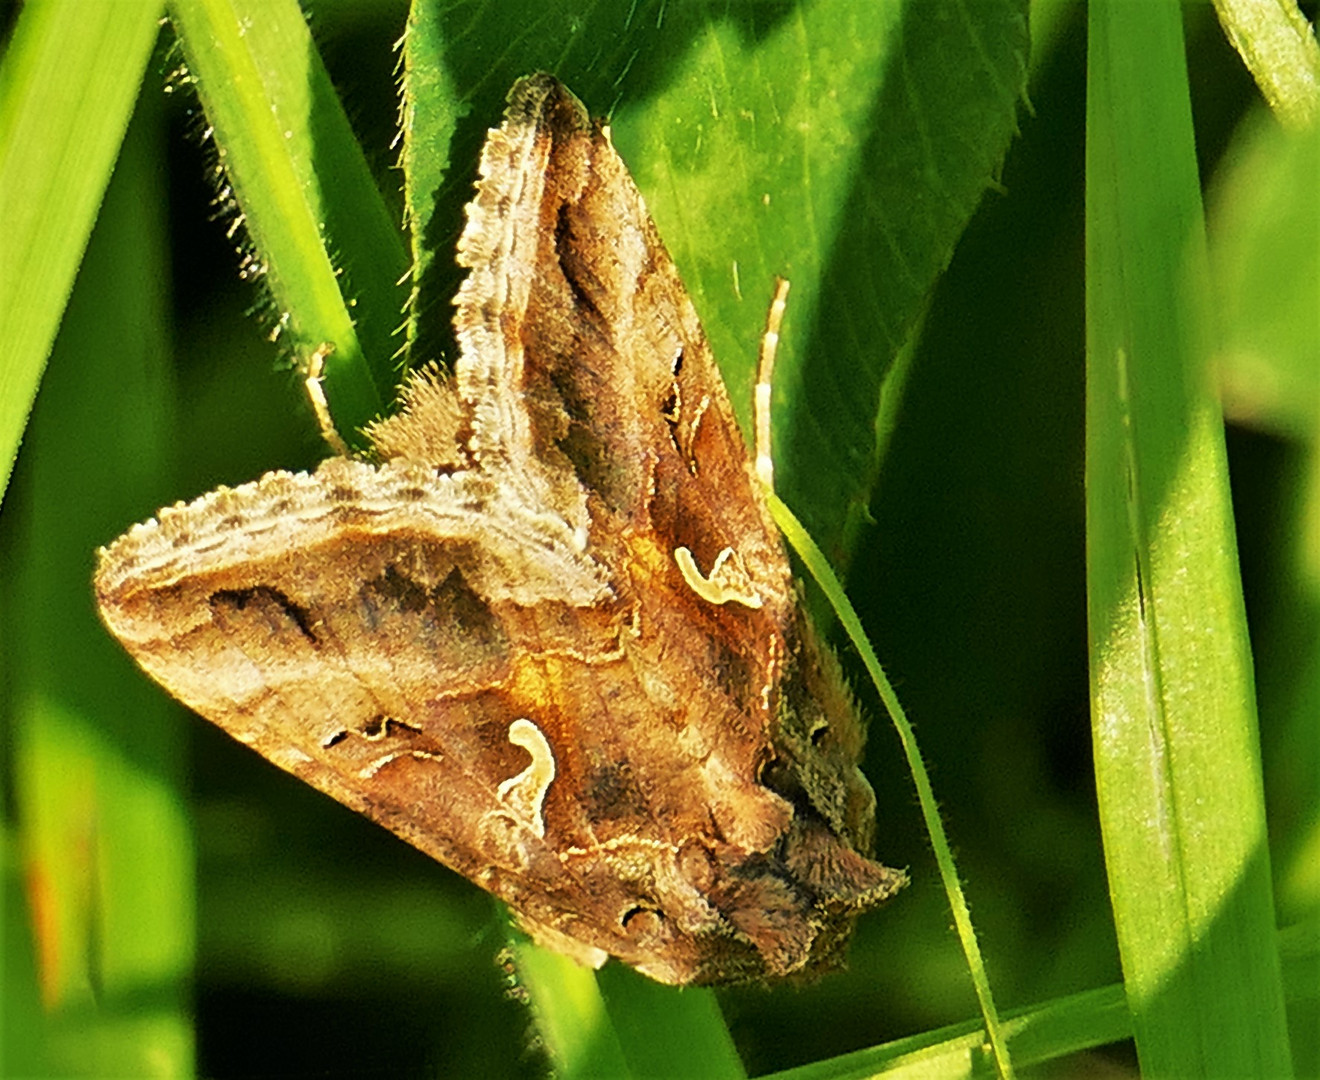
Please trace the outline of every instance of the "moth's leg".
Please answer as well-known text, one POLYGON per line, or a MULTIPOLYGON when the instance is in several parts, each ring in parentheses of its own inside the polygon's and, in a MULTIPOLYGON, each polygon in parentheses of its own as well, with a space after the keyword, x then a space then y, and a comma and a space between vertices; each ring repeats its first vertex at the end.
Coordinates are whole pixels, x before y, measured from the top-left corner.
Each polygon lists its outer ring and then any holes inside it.
POLYGON ((349 456, 350 450, 338 432, 333 422, 323 386, 323 372, 325 359, 334 352, 335 346, 331 343, 322 343, 309 357, 304 385, 320 430, 321 435, 335 453, 341 456, 349 456))
POLYGON ((767 314, 765 329, 760 344, 757 382, 754 391, 755 443, 755 462, 757 475, 767 490, 773 492, 774 486, 771 438, 771 391, 773 366, 779 342, 781 326, 790 284, 786 279, 777 278, 775 292, 767 314))

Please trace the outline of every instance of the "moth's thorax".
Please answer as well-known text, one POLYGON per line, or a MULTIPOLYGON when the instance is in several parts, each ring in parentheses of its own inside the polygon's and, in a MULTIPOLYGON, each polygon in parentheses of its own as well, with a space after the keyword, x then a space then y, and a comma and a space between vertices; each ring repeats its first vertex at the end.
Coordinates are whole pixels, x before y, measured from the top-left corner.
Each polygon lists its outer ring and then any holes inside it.
POLYGON ((390 829, 506 901, 534 938, 595 965, 612 954, 665 983, 716 982, 821 971, 839 962, 856 915, 899 889, 906 877, 871 860, 875 801, 859 769, 863 732, 835 661, 810 630, 698 319, 621 160, 572 95, 547 75, 515 85, 504 125, 490 134, 458 259, 470 272, 455 301, 460 356, 450 377, 427 370, 405 388, 399 412, 370 429, 378 463, 332 458, 311 475, 279 473, 163 511, 101 553, 95 589, 103 618, 142 666, 176 696, 278 764, 390 829))

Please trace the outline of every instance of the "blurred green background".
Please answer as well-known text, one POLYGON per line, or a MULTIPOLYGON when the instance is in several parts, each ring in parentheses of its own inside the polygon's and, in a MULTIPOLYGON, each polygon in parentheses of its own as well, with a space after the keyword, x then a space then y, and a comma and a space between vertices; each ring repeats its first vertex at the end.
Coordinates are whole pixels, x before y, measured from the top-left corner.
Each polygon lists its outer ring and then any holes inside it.
MULTIPOLYGON (((504 926, 486 895, 378 828, 293 780, 152 691, 91 620, 91 550, 168 500, 244 481, 272 467, 311 467, 324 453, 288 358, 270 339, 262 292, 242 278, 227 206, 216 206, 215 155, 194 95, 168 77, 179 58, 165 43, 157 52, 0 516, 5 664, 45 670, 33 681, 6 680, 7 711, 67 679, 84 680, 87 710, 104 714, 98 685, 130 686, 109 708, 117 753, 161 778, 159 828, 139 856, 144 881, 163 866, 184 881, 195 858, 195 931, 188 890, 168 905, 147 898, 125 916, 161 954, 123 1006, 184 1062, 194 1017, 197 1072, 203 1076, 541 1075, 546 1067, 531 1018, 496 961, 504 926), (163 447, 173 475, 133 484, 101 450, 106 425, 124 427, 115 405, 131 392, 160 395, 161 431, 128 434, 163 447), (113 357, 133 335, 149 335, 154 368, 125 367, 113 357), (141 743, 136 723, 157 713, 158 742, 141 743), (175 968, 195 934, 195 968, 175 968), (185 807, 164 792, 177 781, 190 793, 185 807), (40 564, 78 569, 44 581, 40 564), (50 658, 79 655, 72 669, 50 658)), ((849 591, 918 731, 955 847, 1001 1009, 1119 981, 1090 764, 1083 538, 1083 155, 1085 28, 1080 5, 1037 4, 1029 99, 995 191, 987 193, 931 299, 880 478, 852 563, 849 591)), ((1218 360, 1228 409, 1235 504, 1255 657, 1280 926, 1315 913, 1320 892, 1320 829, 1316 803, 1320 705, 1320 374, 1316 215, 1297 217, 1293 190, 1317 175, 1314 149, 1282 138, 1207 6, 1187 10, 1187 50, 1224 345, 1218 360)), ((912 888, 860 923, 850 971, 810 986, 722 990, 719 999, 749 1074, 782 1069, 972 1017, 977 1011, 895 737, 847 650, 843 655, 873 723, 865 768, 878 792, 881 858, 911 868, 912 888)), ((402 215, 396 160, 396 52, 407 5, 327 0, 312 8, 314 36, 385 197, 402 215)), ((14 833, 14 782, 7 778, 6 1035, 37 1022, 35 963, 14 833)), ((109 1036, 79 1025, 118 977, 112 970, 63 993, 62 1051, 31 1047, 31 1072, 54 1074, 68 1044, 109 1036)), ((26 798, 75 801, 87 781, 71 773, 26 798)), ((1314 1024, 1293 1024, 1297 1060, 1318 1062, 1314 1024)), ((35 749, 5 725, 9 775, 35 749)), ((1090 1066, 1127 1068, 1131 1054, 1117 1046, 1090 1066)), ((72 722, 63 737, 92 754, 91 736, 72 722)), ((495 116, 468 122, 469 143, 495 116)), ((88 822, 88 851, 107 840, 88 822)))

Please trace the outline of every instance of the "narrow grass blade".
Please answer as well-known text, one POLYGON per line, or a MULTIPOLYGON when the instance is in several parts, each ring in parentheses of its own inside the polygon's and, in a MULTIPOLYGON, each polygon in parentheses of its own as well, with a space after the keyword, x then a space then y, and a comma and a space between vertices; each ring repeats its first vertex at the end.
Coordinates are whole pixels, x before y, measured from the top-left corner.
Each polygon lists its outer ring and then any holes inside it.
POLYGON ((123 0, 110 4, 87 4, 81 0, 34 0, 22 6, 0 63, 0 217, 5 233, 0 248, 0 498, 4 492, 40 379, 121 143, 156 36, 163 0, 123 0))
POLYGON ((1304 131, 1320 120, 1320 48, 1313 28, 1294 0, 1215 0, 1215 7, 1226 34, 1243 59, 1272 110, 1281 123, 1296 131, 1304 131))
POLYGON ((693 1080, 743 1080, 747 1075, 726 1027, 714 990, 700 987, 676 988, 661 985, 617 963, 602 968, 596 977, 616 1034, 632 1075, 639 1080, 662 1080, 678 1075, 693 1080))
MULTIPOLYGON (((407 346, 411 364, 433 361, 446 353, 452 314, 450 302, 454 275, 452 241, 446 244, 433 229, 437 207, 437 193, 455 185, 451 172, 451 148, 462 105, 450 68, 444 62, 444 13, 442 4, 428 0, 412 3, 402 45, 403 72, 400 115, 402 146, 400 155, 412 267, 407 326, 407 346)), ((497 119, 494 115, 487 120, 492 126, 497 119)))
POLYGON ((356 433, 392 399, 397 338, 406 300, 407 257, 398 230, 377 190, 295 0, 171 0, 171 15, 188 67, 212 127, 226 183, 222 198, 232 193, 253 248, 244 264, 246 274, 265 283, 278 310, 276 325, 302 361, 324 343, 334 347, 325 364, 325 386, 337 426, 350 444, 361 439, 356 433))
MULTIPOLYGON (((954 1080, 995 1075, 994 1059, 986 1050, 983 1022, 970 1020, 768 1076, 761 1080, 865 1080, 872 1077, 954 1080)), ((1130 1036, 1131 1027, 1121 986, 1111 986, 1076 994, 1027 1009, 1011 1010, 1002 1021, 1002 1031, 1011 1044, 1015 1065, 1023 1068, 1052 1061, 1071 1053, 1091 1049, 1130 1036)))
MULTIPOLYGON (((921 1033, 859 1051, 764 1076, 760 1080, 861 1080, 877 1076, 953 1080, 994 1075, 993 1060, 985 1051, 983 1022, 974 1020, 921 1033)), ((1007 1010, 1001 1023, 1018 1069, 1046 1065, 1071 1055, 1130 1038, 1133 1030, 1124 985, 1116 984, 1057 998, 1030 1007, 1007 1010)), ((1277 935, 1283 961, 1288 1002, 1314 1002, 1317 996, 1316 966, 1320 961, 1320 926, 1313 922, 1287 928, 1277 935)), ((1053 1070, 1043 1075, 1064 1075, 1053 1070)))
POLYGON ((535 1018, 542 1046, 550 1060, 556 1076, 566 1080, 583 1080, 596 1077, 616 1077, 627 1080, 632 1076, 609 1018, 594 972, 564 956, 536 945, 517 929, 510 927, 511 977, 535 1018))
POLYGON ((914 732, 866 636, 859 619, 824 554, 784 502, 772 492, 767 492, 771 513, 778 527, 824 592, 837 617, 860 656, 898 732, 917 791, 919 802, 981 1009, 995 1065, 1002 1077, 1010 1077, 1014 1071, 969 911, 926 768, 917 745, 914 732))
POLYGON ((1290 1065, 1275 933, 1250 653, 1237 563, 1220 414, 1210 387, 1207 270, 1179 6, 1171 0, 1135 4, 1106 0, 1089 8, 1086 237, 1087 311, 1087 553, 1094 754, 1110 892, 1139 1057, 1144 1076, 1288 1076, 1290 1065))
POLYGON ((164 276, 167 210, 160 156, 161 99, 144 97, 126 139, 55 345, 4 517, 5 535, 5 681, 16 812, 28 903, 23 922, 33 936, 41 1010, 38 1029, 27 1036, 39 1041, 54 1076, 187 1076, 192 1072, 193 1036, 188 996, 194 945, 193 856, 190 825, 183 795, 185 754, 183 718, 145 680, 97 622, 90 584, 95 547, 163 498, 170 487, 161 480, 173 434, 169 378, 170 325, 164 276))

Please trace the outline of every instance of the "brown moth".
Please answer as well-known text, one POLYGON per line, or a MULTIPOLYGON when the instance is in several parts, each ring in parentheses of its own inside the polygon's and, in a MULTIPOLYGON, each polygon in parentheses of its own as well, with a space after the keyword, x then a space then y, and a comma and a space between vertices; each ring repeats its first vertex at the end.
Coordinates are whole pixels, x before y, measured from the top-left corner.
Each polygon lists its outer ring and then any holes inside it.
POLYGON ((907 876, 873 861, 874 794, 858 767, 864 733, 833 656, 819 644, 799 603, 783 551, 696 313, 609 134, 555 78, 538 74, 514 85, 502 128, 489 132, 457 259, 469 272, 455 300, 459 357, 451 377, 425 372, 405 386, 400 411, 369 429, 375 462, 333 457, 311 474, 279 472, 163 510, 101 551, 94 585, 102 618, 140 665, 176 697, 285 769, 386 827, 505 901, 533 939, 596 967, 613 955, 663 983, 717 983, 822 971, 839 964, 856 916, 899 890, 907 876))

